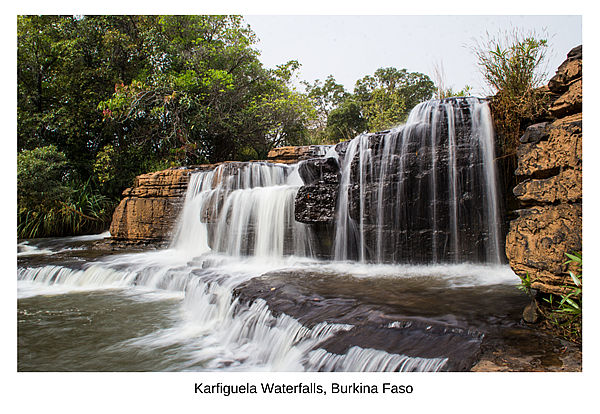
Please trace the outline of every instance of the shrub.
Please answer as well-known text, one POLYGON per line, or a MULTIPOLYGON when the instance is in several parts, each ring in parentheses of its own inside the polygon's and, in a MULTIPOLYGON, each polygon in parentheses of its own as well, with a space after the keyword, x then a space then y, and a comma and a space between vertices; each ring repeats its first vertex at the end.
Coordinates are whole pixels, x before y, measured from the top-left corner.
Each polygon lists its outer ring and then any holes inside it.
POLYGON ((487 35, 487 38, 475 44, 472 49, 478 61, 479 66, 486 82, 494 95, 491 101, 492 110, 498 132, 501 138, 500 145, 505 155, 516 149, 523 125, 545 115, 547 104, 547 94, 540 88, 546 79, 545 60, 548 43, 546 39, 542 38, 534 31, 525 34, 516 29, 493 36, 487 35))

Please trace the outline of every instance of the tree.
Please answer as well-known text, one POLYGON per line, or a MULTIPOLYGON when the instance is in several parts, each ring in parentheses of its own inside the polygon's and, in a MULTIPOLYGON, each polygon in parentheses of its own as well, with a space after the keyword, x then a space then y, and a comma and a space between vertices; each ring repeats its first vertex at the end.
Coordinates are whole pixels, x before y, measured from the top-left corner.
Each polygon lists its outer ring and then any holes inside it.
POLYGON ((129 82, 143 64, 144 56, 140 54, 137 34, 138 18, 130 16, 19 16, 17 23, 18 56, 17 63, 17 95, 18 149, 31 149, 39 146, 54 145, 67 156, 72 166, 83 176, 90 176, 92 162, 98 150, 111 140, 111 135, 102 122, 102 114, 96 110, 98 102, 108 98, 113 91, 115 83, 129 82))
POLYGON ((342 85, 337 83, 333 75, 329 75, 323 83, 318 79, 312 84, 305 82, 304 83, 306 94, 313 104, 317 112, 316 123, 316 128, 324 128, 331 110, 335 108, 347 99, 350 94, 345 89, 342 85))
POLYGON ((51 205, 57 200, 66 201, 71 192, 68 182, 73 173, 69 165, 65 154, 57 150, 55 146, 51 145, 19 152, 17 158, 17 199, 19 208, 33 209, 51 205))
POLYGON ((340 105, 331 111, 327 120, 327 125, 326 129, 330 142, 338 142, 343 140, 350 139, 367 129, 367 122, 362 114, 360 104, 352 99, 347 99, 340 105))
POLYGON ((51 145, 30 150, 23 150, 17 154, 17 235, 21 238, 68 235, 96 232, 106 229, 110 220, 113 204, 109 199, 93 191, 89 181, 81 181, 71 166, 65 155, 51 145))
POLYGON ((411 109, 420 102, 430 99, 435 91, 435 86, 428 76, 420 73, 409 72, 405 69, 400 70, 391 67, 377 69, 374 76, 367 76, 357 81, 354 91, 354 96, 360 104, 365 117, 369 131, 388 129, 405 121, 411 109))
POLYGON ((145 76, 116 88, 113 96, 100 104, 106 120, 127 130, 126 141, 152 145, 153 151, 164 157, 171 156, 181 163, 215 162, 237 158, 241 150, 250 146, 259 154, 266 154, 271 147, 282 143, 301 142, 305 133, 303 123, 307 115, 305 102, 288 87, 289 80, 299 66, 298 62, 291 61, 273 70, 265 69, 258 59, 258 52, 251 47, 255 41, 254 34, 239 16, 167 16, 158 18, 153 29, 146 34, 143 47, 150 52, 151 67, 145 76))

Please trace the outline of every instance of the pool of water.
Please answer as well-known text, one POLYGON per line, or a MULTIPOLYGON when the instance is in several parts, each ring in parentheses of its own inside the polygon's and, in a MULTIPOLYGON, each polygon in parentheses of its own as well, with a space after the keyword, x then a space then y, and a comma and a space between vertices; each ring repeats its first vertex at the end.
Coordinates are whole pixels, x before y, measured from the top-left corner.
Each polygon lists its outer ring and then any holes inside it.
POLYGON ((20 241, 18 245, 18 371, 430 371, 466 371, 476 364, 483 350, 491 344, 500 346, 534 341, 539 335, 521 324, 519 316, 528 299, 515 287, 519 280, 507 266, 485 266, 468 264, 420 266, 396 265, 371 265, 348 262, 330 262, 294 257, 234 257, 211 253, 194 256, 172 249, 133 251, 114 250, 104 239, 108 234, 75 238, 20 241))

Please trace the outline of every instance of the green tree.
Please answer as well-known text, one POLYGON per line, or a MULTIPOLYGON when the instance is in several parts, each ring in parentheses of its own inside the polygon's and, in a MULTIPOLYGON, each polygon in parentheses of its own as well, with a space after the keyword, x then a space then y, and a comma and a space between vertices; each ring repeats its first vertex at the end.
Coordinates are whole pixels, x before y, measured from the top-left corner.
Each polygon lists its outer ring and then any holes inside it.
POLYGON ((237 158, 241 150, 250 146, 259 154, 266 154, 271 147, 285 143, 302 142, 305 135, 304 121, 307 116, 305 102, 288 87, 288 82, 300 65, 293 60, 273 70, 264 69, 258 58, 258 52, 251 47, 255 42, 255 35, 239 16, 165 16, 157 19, 154 29, 145 35, 144 48, 150 51, 151 66, 146 76, 117 87, 113 96, 99 105, 108 121, 127 129, 127 142, 150 143, 154 152, 166 156, 170 155, 182 163, 214 162, 237 158))
POLYGON ((137 27, 136 18, 127 16, 88 16, 84 17, 62 16, 19 16, 17 22, 17 95, 18 149, 31 149, 38 146, 54 145, 65 154, 75 169, 83 176, 90 176, 93 160, 98 150, 110 141, 112 133, 103 126, 102 114, 97 111, 98 102, 109 97, 114 91, 114 83, 129 82, 143 63, 143 56, 139 54, 136 33, 137 27))
POLYGON ((306 94, 313 104, 317 112, 316 123, 316 128, 324 128, 326 125, 328 117, 331 111, 347 99, 350 94, 344 89, 343 85, 337 83, 333 75, 329 75, 322 84, 318 78, 313 84, 304 81, 304 83, 306 94))
POLYGON ((70 195, 71 189, 68 185, 68 181, 72 178, 73 172, 64 153, 58 151, 54 145, 20 151, 17 157, 17 200, 19 209, 33 209, 50 205, 58 200, 66 201, 70 195))
POLYGON ((17 223, 17 235, 21 238, 68 235, 96 232, 106 229, 110 220, 113 204, 110 200, 94 191, 89 180, 83 181, 78 177, 76 171, 70 166, 66 156, 51 145, 30 150, 22 150, 17 157, 17 202, 18 206, 17 223))
POLYGON ((350 139, 367 129, 367 122, 362 114, 360 104, 352 99, 347 99, 340 105, 331 111, 328 117, 326 130, 329 141, 334 142, 350 139))
POLYGON ((420 73, 409 72, 405 69, 400 70, 392 67, 377 69, 373 76, 368 75, 357 81, 354 91, 355 98, 360 103, 364 115, 367 120, 367 124, 369 131, 388 129, 403 122, 407 119, 410 110, 420 102, 430 99, 435 91, 435 86, 428 76, 420 73))

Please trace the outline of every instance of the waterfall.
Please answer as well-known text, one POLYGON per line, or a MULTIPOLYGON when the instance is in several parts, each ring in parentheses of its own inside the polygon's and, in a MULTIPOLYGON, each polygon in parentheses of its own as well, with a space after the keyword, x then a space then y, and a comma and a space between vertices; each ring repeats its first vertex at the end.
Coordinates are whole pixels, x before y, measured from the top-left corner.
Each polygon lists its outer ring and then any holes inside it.
MULTIPOLYGON (((19 299, 42 295, 58 295, 106 289, 124 295, 153 295, 181 301, 173 325, 121 341, 117 346, 141 352, 167 348, 173 350, 162 369, 176 370, 391 371, 439 371, 456 369, 458 357, 445 347, 429 353, 429 326, 420 334, 419 349, 399 342, 401 338, 413 339, 408 330, 384 331, 397 341, 366 341, 360 330, 367 320, 335 319, 340 316, 328 310, 327 298, 312 297, 302 302, 303 289, 290 284, 289 299, 272 284, 276 277, 307 277, 310 283, 338 278, 343 284, 354 278, 398 278, 398 285, 435 286, 439 289, 514 282, 514 275, 504 269, 471 265, 464 262, 501 263, 500 223, 494 164, 494 134, 488 104, 476 98, 430 101, 417 106, 410 114, 406 124, 385 133, 363 134, 348 142, 344 152, 325 146, 314 152, 321 157, 335 157, 333 195, 339 182, 339 192, 329 212, 335 211, 335 222, 319 228, 295 221, 295 200, 302 183, 299 164, 289 165, 260 162, 230 162, 192 174, 169 250, 107 256, 87 263, 74 262, 74 268, 60 264, 60 257, 50 264, 18 267, 19 299), (290 304, 305 310, 319 309, 323 317, 308 323, 284 307, 290 304), (257 296, 244 299, 236 291, 251 282, 262 288, 257 296), (336 343, 344 333, 349 342, 347 348, 326 347, 327 340, 336 343), (317 246, 331 248, 334 261, 322 261, 317 246), (333 244, 319 243, 323 228, 333 233, 333 244), (276 292, 283 310, 272 303, 264 292, 276 292), (382 342, 396 344, 396 348, 379 349, 382 342), (362 343, 352 343, 355 333, 362 343), (266 289, 259 283, 264 276, 266 289)), ((24 242, 18 245, 20 261, 39 256, 57 257, 71 249, 41 249, 24 242)), ((480 340, 465 336, 456 340, 455 348, 475 349, 480 340)), ((402 315, 395 316, 384 321, 401 326, 402 315)), ((369 317, 378 318, 381 311, 375 306, 369 317)), ((445 335, 459 335, 450 328, 445 335)), ((345 302, 340 299, 331 309, 345 302)))
POLYGON ((312 256, 313 252, 312 234, 309 227, 294 220, 294 201, 296 193, 302 182, 297 172, 298 166, 255 162, 251 163, 230 163, 222 164, 210 171, 199 172, 192 175, 171 247, 197 255, 213 250, 232 256, 255 256, 269 258, 280 258, 286 255, 312 256))
MULTIPOLYGON (((367 263, 446 263, 477 262, 497 264, 502 262, 499 206, 494 158, 494 132, 488 103, 478 98, 451 98, 444 100, 432 100, 418 105, 410 113, 406 124, 385 133, 359 135, 348 143, 344 155, 340 158, 332 147, 321 147, 319 155, 339 158, 341 172, 333 239, 332 256, 337 261, 354 260, 367 263)), ((312 227, 294 220, 294 202, 297 191, 303 183, 298 173, 298 165, 271 164, 263 162, 235 163, 222 164, 212 170, 195 173, 191 178, 172 247, 197 255, 213 251, 236 257, 251 256, 276 259, 288 256, 314 257, 317 253, 312 227)))
POLYGON ((495 165, 493 124, 487 102, 476 98, 453 98, 444 100, 432 100, 418 105, 411 111, 406 124, 386 133, 360 135, 349 143, 342 161, 333 257, 337 260, 355 259, 362 262, 423 263, 438 263, 481 262, 499 264, 502 260, 500 236, 500 218, 495 165))

